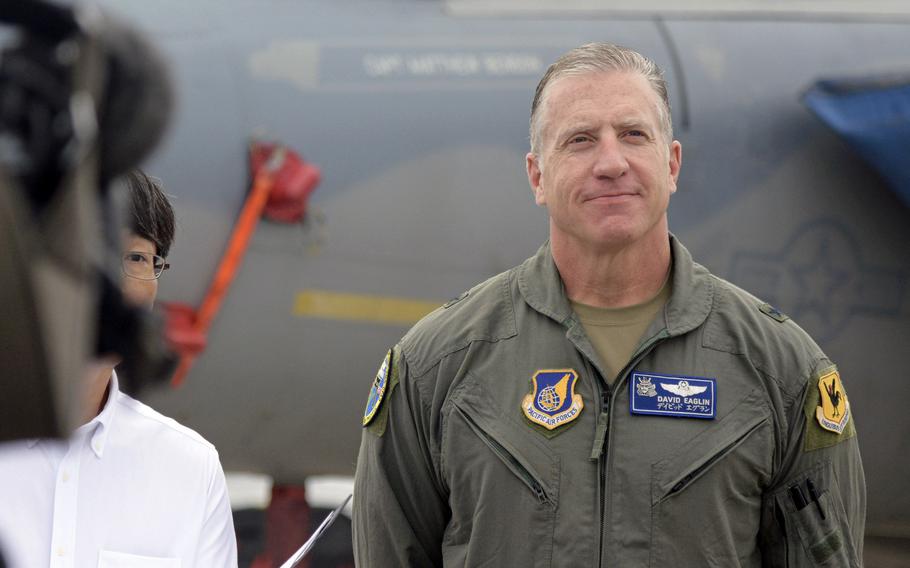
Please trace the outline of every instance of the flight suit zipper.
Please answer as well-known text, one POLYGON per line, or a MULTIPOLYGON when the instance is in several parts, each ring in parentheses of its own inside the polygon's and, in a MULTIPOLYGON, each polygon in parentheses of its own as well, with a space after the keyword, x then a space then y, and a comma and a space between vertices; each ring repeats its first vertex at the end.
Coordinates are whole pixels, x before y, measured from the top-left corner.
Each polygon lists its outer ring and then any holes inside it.
POLYGON ((617 376, 612 387, 608 386, 601 391, 602 405, 595 434, 595 440, 591 455, 592 460, 597 459, 599 463, 601 497, 600 502, 600 545, 598 553, 598 566, 603 568, 603 557, 606 540, 606 513, 608 454, 608 441, 611 406, 613 401, 612 392, 622 387, 629 372, 661 341, 669 337, 669 333, 666 329, 662 330, 644 342, 633 355, 630 361, 617 376))
POLYGON ((609 387, 602 391, 602 404, 601 413, 598 419, 598 434, 595 441, 595 447, 592 451, 592 459, 597 459, 599 463, 599 480, 601 497, 599 505, 600 515, 600 544, 598 556, 598 565, 602 566, 603 553, 606 528, 606 500, 607 474, 605 448, 609 425, 609 412, 612 392, 609 387), (601 432, 601 419, 603 422, 603 429, 601 432))

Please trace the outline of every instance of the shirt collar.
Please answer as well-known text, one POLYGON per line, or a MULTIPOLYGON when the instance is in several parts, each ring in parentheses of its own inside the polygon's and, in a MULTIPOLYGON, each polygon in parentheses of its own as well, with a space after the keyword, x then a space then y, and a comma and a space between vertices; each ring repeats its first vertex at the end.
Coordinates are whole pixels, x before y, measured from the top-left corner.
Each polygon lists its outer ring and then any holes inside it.
MULTIPOLYGON (((113 370, 109 383, 108 395, 104 406, 101 412, 89 422, 77 428, 70 437, 71 441, 89 437, 90 446, 98 459, 102 457, 107 441, 109 432, 116 413, 116 401, 120 394, 118 378, 113 370)), ((41 440, 40 438, 31 438, 26 440, 27 447, 32 450, 41 440)))
POLYGON ((116 413, 117 404, 116 403, 120 395, 118 378, 115 371, 113 370, 109 384, 107 400, 102 410, 97 416, 84 426, 80 427, 77 431, 85 431, 91 448, 98 459, 102 458, 116 413))
MULTIPOLYGON (((672 258, 671 288, 672 295, 665 309, 667 332, 671 335, 678 335, 688 332, 702 324, 710 311, 714 294, 714 286, 708 270, 694 262, 689 252, 674 235, 669 234, 672 258)), ((567 326, 571 324, 574 313, 565 292, 564 285, 552 257, 549 240, 536 253, 518 268, 518 282, 521 293, 527 303, 535 310, 567 326)), ((662 327, 665 322, 658 322, 662 327)))

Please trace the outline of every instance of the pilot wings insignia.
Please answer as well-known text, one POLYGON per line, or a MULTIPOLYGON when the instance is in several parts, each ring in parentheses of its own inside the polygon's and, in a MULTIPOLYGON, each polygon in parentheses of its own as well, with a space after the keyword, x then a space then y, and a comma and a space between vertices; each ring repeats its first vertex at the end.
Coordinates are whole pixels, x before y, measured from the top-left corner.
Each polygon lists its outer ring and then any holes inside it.
POLYGON ((691 397, 705 392, 708 388, 707 386, 691 386, 688 381, 682 380, 675 384, 659 383, 661 387, 667 391, 680 396, 687 397, 691 397))

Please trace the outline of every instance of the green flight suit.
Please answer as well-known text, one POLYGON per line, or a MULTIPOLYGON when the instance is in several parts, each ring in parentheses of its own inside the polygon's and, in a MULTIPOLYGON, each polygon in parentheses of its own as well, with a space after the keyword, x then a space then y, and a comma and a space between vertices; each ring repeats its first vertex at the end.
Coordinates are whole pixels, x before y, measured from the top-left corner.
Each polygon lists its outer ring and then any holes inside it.
MULTIPOLYGON (((772 308, 693 262, 687 250, 672 236, 672 296, 611 388, 603 379, 594 351, 567 299, 548 245, 520 266, 492 278, 420 321, 393 350, 383 392, 364 430, 356 471, 353 522, 355 555, 360 567, 441 566, 450 567, 861 566, 865 508, 865 484, 852 416, 841 434, 820 427, 820 377, 832 377, 833 364, 796 324, 772 308), (715 378, 714 420, 631 414, 633 371, 680 377, 715 378), (573 370, 578 376, 574 389, 584 404, 573 420, 551 430, 531 422, 520 408, 536 371, 573 370), (808 498, 807 479, 817 494, 817 501, 808 498)), ((846 417, 847 401, 837 407, 846 417)))

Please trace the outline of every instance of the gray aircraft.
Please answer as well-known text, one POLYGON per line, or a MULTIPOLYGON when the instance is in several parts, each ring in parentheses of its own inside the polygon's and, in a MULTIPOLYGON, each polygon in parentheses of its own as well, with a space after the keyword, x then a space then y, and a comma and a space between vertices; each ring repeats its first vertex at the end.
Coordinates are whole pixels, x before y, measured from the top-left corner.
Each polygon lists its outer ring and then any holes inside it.
MULTIPOLYGON (((631 46, 657 60, 670 82, 676 136, 684 146, 684 168, 670 207, 670 227, 709 269, 775 304, 811 333, 841 369, 861 439, 868 486, 868 533, 879 536, 910 537, 910 389, 905 360, 910 328, 910 222, 899 179, 875 167, 811 105, 818 85, 850 85, 837 92, 869 91, 910 82, 910 6, 903 2, 793 2, 541 1, 287 0, 108 0, 111 7, 149 31, 173 62, 180 105, 170 136, 146 169, 164 180, 178 211, 179 233, 160 297, 197 306, 203 301, 249 189, 248 144, 252 138, 280 141, 320 168, 322 177, 301 223, 260 222, 238 275, 208 333, 208 342, 180 388, 148 393, 150 404, 198 430, 218 447, 225 469, 268 473, 281 483, 298 483, 315 474, 352 474, 369 386, 388 348, 425 312, 531 255, 546 237, 546 213, 534 205, 524 172, 529 109, 535 83, 556 56, 583 42, 605 40, 631 46)), ((866 122, 874 131, 892 127, 866 122)))

